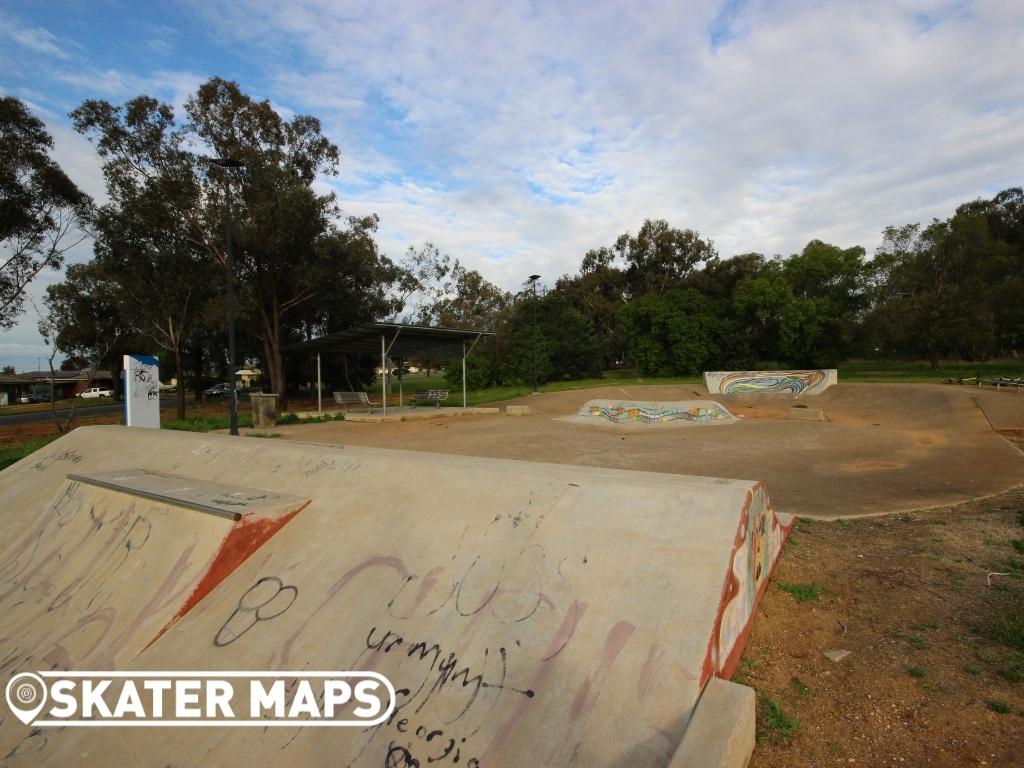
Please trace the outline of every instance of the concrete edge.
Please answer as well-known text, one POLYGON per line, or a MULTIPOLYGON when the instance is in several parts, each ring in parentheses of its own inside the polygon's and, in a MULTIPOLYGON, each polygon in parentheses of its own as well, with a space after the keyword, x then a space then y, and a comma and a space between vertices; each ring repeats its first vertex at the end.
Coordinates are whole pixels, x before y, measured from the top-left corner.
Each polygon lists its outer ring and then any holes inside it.
POLYGON ((421 411, 417 411, 394 414, 375 413, 371 414, 361 413, 346 415, 345 421, 356 423, 387 423, 418 420, 424 420, 442 417, 460 417, 466 415, 490 415, 499 413, 499 407, 469 407, 465 408, 453 407, 444 409, 428 407, 423 407, 421 411))
POLYGON ((668 768, 746 768, 754 750, 756 728, 755 693, 752 688, 718 678, 712 678, 708 682, 697 704, 679 746, 668 764, 668 768))

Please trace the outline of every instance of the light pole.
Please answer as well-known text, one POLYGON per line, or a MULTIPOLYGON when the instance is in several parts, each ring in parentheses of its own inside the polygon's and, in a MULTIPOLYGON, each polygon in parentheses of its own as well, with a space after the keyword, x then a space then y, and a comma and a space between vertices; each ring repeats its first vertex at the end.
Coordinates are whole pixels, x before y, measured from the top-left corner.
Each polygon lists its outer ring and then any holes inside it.
MULTIPOLYGON (((537 297, 537 282, 541 276, 537 274, 529 275, 528 281, 533 290, 532 315, 532 322, 534 333, 537 333, 536 313, 537 297)), ((535 338, 533 346, 533 389, 534 393, 538 393, 538 361, 537 357, 538 347, 538 340, 535 338)))
POLYGON ((227 302, 229 369, 228 381, 230 394, 229 434, 238 436, 238 416, 236 378, 236 366, 235 291, 234 287, 235 267, 232 234, 232 214, 229 169, 242 169, 245 163, 234 158, 213 158, 211 162, 220 167, 224 173, 226 214, 225 227, 227 281, 227 302))

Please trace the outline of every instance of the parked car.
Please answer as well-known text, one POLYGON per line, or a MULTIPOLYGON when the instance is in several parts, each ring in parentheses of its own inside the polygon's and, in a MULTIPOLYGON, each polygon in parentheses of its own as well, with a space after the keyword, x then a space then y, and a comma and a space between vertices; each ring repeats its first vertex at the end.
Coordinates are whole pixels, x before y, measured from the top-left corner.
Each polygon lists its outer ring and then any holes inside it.
POLYGON ((113 397, 114 393, 112 389, 101 387, 92 387, 78 394, 77 397, 88 399, 106 397, 113 397))
MULTIPOLYGON (((230 392, 230 386, 226 383, 219 383, 204 390, 204 395, 210 397, 226 397, 230 392)), ((242 386, 241 382, 236 382, 236 390, 239 390, 239 394, 241 394, 242 386)))
POLYGON ((23 404, 33 404, 47 402, 48 398, 42 395, 34 393, 26 393, 18 396, 18 403, 23 404))

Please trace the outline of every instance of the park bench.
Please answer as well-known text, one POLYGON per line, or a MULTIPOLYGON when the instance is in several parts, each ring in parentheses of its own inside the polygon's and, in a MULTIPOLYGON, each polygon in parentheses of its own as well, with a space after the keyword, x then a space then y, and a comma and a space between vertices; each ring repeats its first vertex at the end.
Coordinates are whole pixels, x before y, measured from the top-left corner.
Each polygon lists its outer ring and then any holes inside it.
POLYGON ((336 404, 349 406, 356 405, 364 406, 370 409, 371 405, 366 392, 354 392, 335 391, 333 394, 336 404))
POLYGON ((415 404, 430 402, 434 402, 438 408, 449 396, 449 390, 432 389, 420 390, 415 393, 413 399, 415 404))

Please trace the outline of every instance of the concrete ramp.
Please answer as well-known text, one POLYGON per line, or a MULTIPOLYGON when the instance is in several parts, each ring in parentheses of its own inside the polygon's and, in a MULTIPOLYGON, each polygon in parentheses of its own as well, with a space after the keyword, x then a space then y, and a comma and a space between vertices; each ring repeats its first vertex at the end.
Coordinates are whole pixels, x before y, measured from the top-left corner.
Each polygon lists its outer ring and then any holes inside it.
MULTIPOLYGON (((24 670, 120 669, 125 666, 305 505, 309 499, 269 494, 258 490, 136 471, 66 475, 66 456, 92 454, 95 463, 118 461, 118 452, 104 451, 99 435, 78 431, 0 474, 3 513, 20 532, 0 555, 0 667, 4 679, 24 670), (51 498, 39 505, 43 488, 51 498)), ((0 721, 0 754, 4 754, 25 735, 23 725, 9 718, 0 721)), ((122 430, 142 434, 150 430, 122 430)))
POLYGON ((813 369, 806 370, 762 371, 721 371, 704 373, 704 383, 710 394, 738 395, 789 395, 795 397, 818 394, 838 382, 837 369, 813 369))
POLYGON ((723 405, 711 400, 667 401, 633 401, 598 399, 588 401, 579 408, 575 418, 569 417, 572 421, 580 423, 637 424, 689 424, 732 423, 737 420, 723 405))
MULTIPOLYGON (((93 462, 92 472, 118 468, 121 456, 147 457, 176 475, 214 482, 229 476, 240 484, 310 498, 309 504, 130 663, 132 670, 377 670, 398 688, 398 710, 390 721, 373 728, 95 728, 32 731, 15 723, 22 738, 7 755, 9 765, 322 765, 355 766, 444 765, 479 766, 667 766, 679 749, 704 688, 714 676, 729 677, 738 663, 754 611, 792 520, 773 513, 765 489, 757 482, 180 433, 91 426, 54 443, 55 452, 72 446, 93 462)), ((204 514, 204 530, 166 530, 146 542, 168 562, 230 523, 204 514)), ((36 669, 37 657, 18 658, 19 639, 3 638, 9 672, 36 669)), ((72 617, 39 615, 40 630, 57 637, 78 625, 72 617)), ((105 634, 82 663, 95 664, 116 644, 105 634)), ((159 620, 137 635, 151 637, 159 620)))

